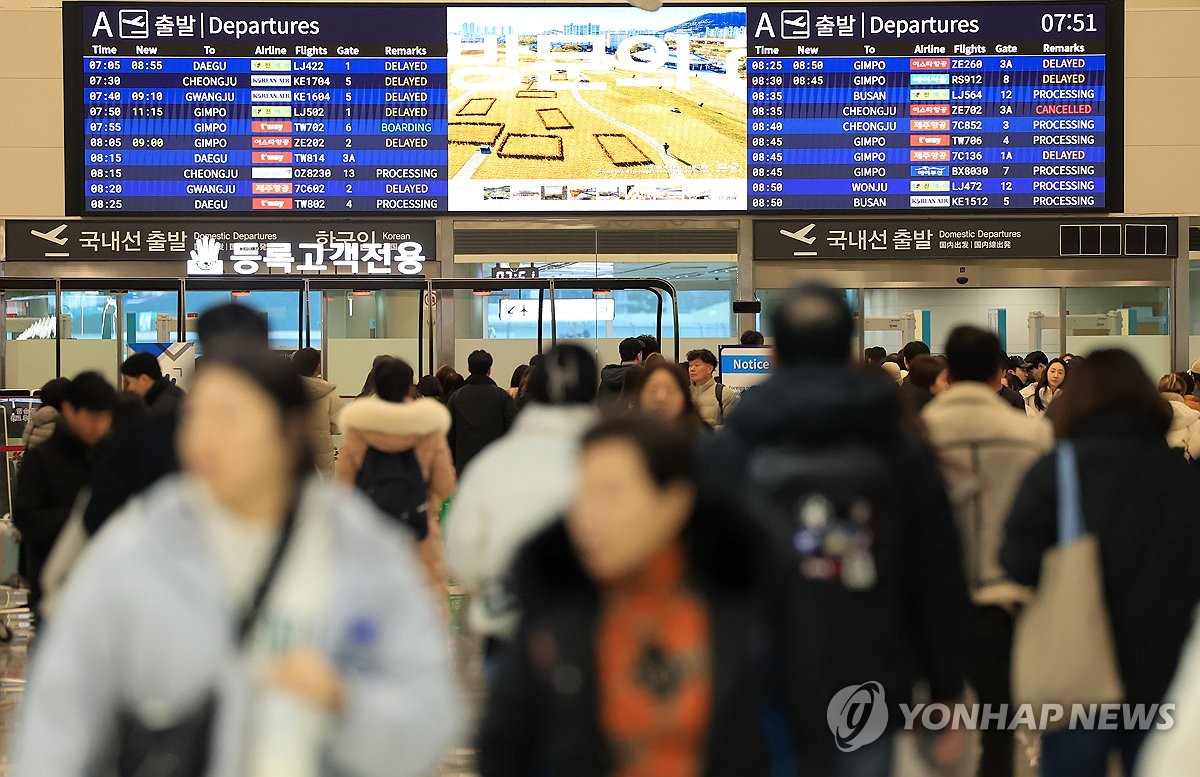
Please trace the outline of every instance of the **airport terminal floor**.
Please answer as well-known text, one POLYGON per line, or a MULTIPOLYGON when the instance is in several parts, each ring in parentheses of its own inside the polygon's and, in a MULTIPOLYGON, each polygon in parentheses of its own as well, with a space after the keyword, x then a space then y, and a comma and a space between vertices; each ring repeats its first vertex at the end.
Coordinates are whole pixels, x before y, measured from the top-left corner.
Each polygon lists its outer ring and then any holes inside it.
POLYGON ((0 777, 1182 777, 1200 766, 1200 259, 1198 0, 830 0, 818 3, 542 2, 0 0, 0 146, 0 777))

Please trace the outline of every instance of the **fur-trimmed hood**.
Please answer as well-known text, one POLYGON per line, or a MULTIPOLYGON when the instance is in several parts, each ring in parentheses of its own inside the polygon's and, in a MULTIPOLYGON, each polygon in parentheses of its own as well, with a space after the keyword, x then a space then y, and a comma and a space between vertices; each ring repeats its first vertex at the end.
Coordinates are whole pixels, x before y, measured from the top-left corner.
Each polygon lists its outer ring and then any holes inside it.
POLYGON ((415 447, 422 438, 435 434, 445 435, 451 427, 451 417, 447 408, 435 399, 425 398, 403 403, 388 402, 375 397, 366 397, 355 401, 343 410, 338 419, 339 424, 346 433, 355 432, 361 435, 369 446, 384 452, 400 452, 415 447))

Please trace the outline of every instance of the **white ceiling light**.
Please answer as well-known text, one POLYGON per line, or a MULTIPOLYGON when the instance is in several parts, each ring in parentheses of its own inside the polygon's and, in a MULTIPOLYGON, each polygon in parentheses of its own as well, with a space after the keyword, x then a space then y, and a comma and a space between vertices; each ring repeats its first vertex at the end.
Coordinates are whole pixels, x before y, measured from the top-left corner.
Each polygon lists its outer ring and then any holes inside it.
POLYGON ((628 0, 629 4, 640 9, 648 11, 656 11, 663 6, 662 0, 628 0))

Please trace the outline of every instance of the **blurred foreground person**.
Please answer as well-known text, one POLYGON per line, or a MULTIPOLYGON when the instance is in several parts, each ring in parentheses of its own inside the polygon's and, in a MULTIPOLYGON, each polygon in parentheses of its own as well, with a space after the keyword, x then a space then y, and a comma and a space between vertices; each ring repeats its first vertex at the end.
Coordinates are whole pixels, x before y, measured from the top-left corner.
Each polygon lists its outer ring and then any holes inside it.
POLYGON ((691 432, 712 429, 702 417, 693 399, 686 373, 681 367, 663 361, 646 368, 645 379, 638 398, 639 405, 642 412, 663 420, 679 424, 691 432))
POLYGON ((67 378, 55 378, 43 385, 37 396, 41 404, 30 415, 22 436, 22 442, 28 450, 50 439, 61 417, 61 401, 66 388, 71 383, 67 378))
MULTIPOLYGON (((1121 349, 1094 352, 1086 361, 1075 358, 1070 383, 1048 413, 1058 437, 1073 446, 1077 463, 1084 528, 1098 539, 1103 585, 1119 672, 1128 704, 1159 704, 1164 698, 1200 597, 1200 525, 1195 512, 1200 500, 1200 482, 1191 466, 1165 443, 1172 413, 1134 356, 1121 349)), ((1056 456, 1047 456, 1032 468, 1017 495, 999 560, 1015 582, 1037 588, 1044 553, 1058 544, 1058 482, 1056 456)), ((1146 732, 1122 727, 1116 730, 1060 730, 1042 737, 1042 774, 1048 777, 1105 776, 1111 750, 1119 750, 1129 775, 1146 732)))
POLYGON ((87 486, 95 468, 100 443, 110 431, 117 394, 115 388, 96 372, 83 372, 67 383, 61 401, 61 418, 49 440, 27 452, 18 471, 12 506, 13 523, 21 533, 21 573, 29 584, 31 607, 40 614, 42 569, 67 521, 77 496, 87 486))
MULTIPOLYGON (((911 702, 914 683, 926 680, 933 701, 954 702, 963 691, 969 609, 957 532, 942 480, 926 451, 900 431, 900 400, 894 386, 850 365, 853 319, 841 292, 817 283, 799 286, 774 308, 772 319, 777 368, 768 379, 743 397, 737 410, 709 446, 701 479, 704 501, 743 513, 745 520, 765 522, 776 535, 779 548, 793 554, 796 609, 788 617, 803 634, 804 697, 809 717, 824 724, 827 706, 840 690, 870 681, 879 682, 889 707, 892 732, 904 721, 898 705, 911 702)), ((825 748, 801 754, 810 759, 836 757, 836 767, 810 766, 807 773, 826 775, 887 775, 891 773, 892 737, 887 731, 878 740, 849 752, 835 752, 833 738, 821 738, 825 748)), ((953 760, 960 733, 948 731, 934 745, 935 758, 953 760)))
POLYGON ((563 513, 575 497, 578 484, 578 449, 583 432, 595 421, 594 403, 598 375, 595 361, 587 350, 571 343, 553 347, 528 377, 529 403, 517 418, 511 432, 484 451, 468 466, 447 518, 447 551, 453 577, 471 596, 470 622, 474 633, 485 637, 485 654, 492 666, 515 630, 519 613, 510 575, 512 560, 523 543, 563 513))
MULTIPOLYGON (((963 545, 963 555, 972 601, 968 670, 968 677, 980 704, 991 704, 993 709, 1012 704, 1010 673, 1015 609, 1026 598, 1024 590, 1007 578, 999 562, 999 553, 1012 503, 1024 477, 1032 465, 1054 446, 1051 426, 1014 408, 997 394, 1007 359, 995 334, 966 325, 950 332, 945 349, 951 386, 927 405, 922 413, 926 433, 948 487, 963 545)), ((1013 731, 991 728, 981 733, 983 751, 977 777, 1006 777, 1014 772, 1013 731)))
POLYGON ((540 534, 520 553, 515 572, 523 620, 489 699, 482 731, 479 764, 481 777, 626 777, 769 777, 773 763, 761 716, 769 709, 784 709, 793 748, 800 734, 790 692, 788 663, 801 658, 784 633, 788 618, 769 604, 784 587, 785 563, 754 524, 696 508, 693 443, 682 429, 653 418, 629 417, 606 420, 583 438, 579 492, 564 520, 540 534))
POLYGON ((33 664, 17 746, 18 776, 81 777, 104 772, 115 753, 122 774, 201 774, 211 777, 390 777, 427 774, 458 732, 458 703, 444 663, 441 629, 421 588, 408 542, 365 499, 314 476, 307 430, 308 399, 299 379, 283 361, 247 355, 206 361, 186 404, 178 433, 183 475, 166 478, 120 516, 89 548, 62 593, 58 613, 33 664))
POLYGON ((387 515, 408 531, 417 543, 429 587, 439 608, 445 608, 447 579, 441 534, 438 518, 441 505, 455 491, 456 477, 446 438, 450 425, 450 412, 435 398, 410 399, 414 374, 411 366, 398 358, 388 358, 373 369, 376 396, 356 400, 343 411, 340 422, 345 434, 337 469, 337 477, 346 485, 356 485, 387 515))
MULTIPOLYGON (((113 440, 106 448, 91 483, 91 495, 84 513, 84 525, 89 535, 94 535, 112 514, 163 477, 179 470, 175 441, 180 406, 177 404, 139 420, 113 440)), ((230 354, 253 353, 269 357, 267 324, 261 315, 246 306, 230 304, 211 308, 197 319, 197 336, 205 357, 220 357, 230 354)))
POLYGON ((310 400, 310 432, 313 443, 313 451, 317 469, 326 476, 333 475, 335 460, 335 450, 332 436, 338 432, 337 418, 342 409, 342 401, 336 392, 337 386, 321 378, 321 353, 314 348, 302 348, 292 355, 292 365, 300 376, 310 400))

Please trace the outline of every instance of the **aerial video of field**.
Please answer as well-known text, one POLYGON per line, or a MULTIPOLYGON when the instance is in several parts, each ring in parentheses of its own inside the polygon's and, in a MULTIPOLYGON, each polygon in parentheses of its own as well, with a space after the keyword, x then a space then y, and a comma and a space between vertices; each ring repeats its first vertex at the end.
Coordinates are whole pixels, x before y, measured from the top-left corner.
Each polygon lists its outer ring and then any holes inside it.
POLYGON ((602 179, 712 179, 743 178, 746 146, 745 9, 674 7, 650 13, 629 7, 450 8, 448 12, 450 176, 459 180, 602 179), (681 47, 688 66, 680 73, 681 47))

